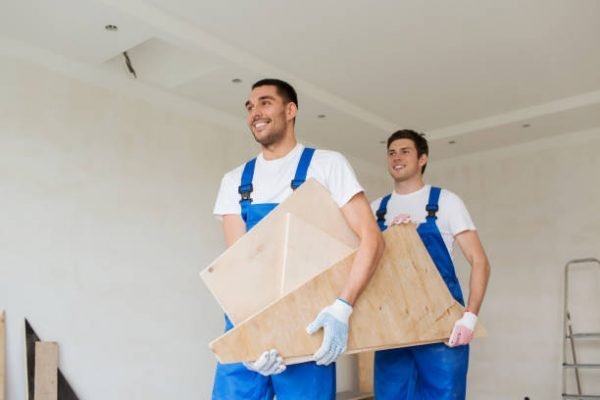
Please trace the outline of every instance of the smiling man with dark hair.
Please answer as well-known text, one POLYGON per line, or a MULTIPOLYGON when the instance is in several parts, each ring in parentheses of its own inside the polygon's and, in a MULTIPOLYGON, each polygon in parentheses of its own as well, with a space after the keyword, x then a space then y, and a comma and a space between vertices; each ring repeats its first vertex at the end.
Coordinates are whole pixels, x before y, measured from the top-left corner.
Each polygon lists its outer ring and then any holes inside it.
MULTIPOLYGON (((335 396, 335 361, 346 349, 350 317, 353 305, 367 284, 383 251, 383 239, 372 217, 368 202, 348 161, 338 152, 308 148, 297 142, 294 127, 298 106, 296 92, 288 83, 275 79, 265 79, 254 84, 245 105, 248 125, 261 150, 258 156, 226 174, 222 180, 213 214, 222 219, 226 245, 230 246, 263 218, 308 178, 314 178, 327 188, 342 211, 349 225, 361 240, 349 278, 336 299, 321 311, 307 328, 308 335, 324 329, 324 339, 312 362, 286 366, 275 349, 267 349, 256 362, 240 364, 218 364, 213 391, 213 399, 234 400, 271 400, 276 395, 278 400, 305 399, 333 400, 335 396)), ((226 329, 232 329, 232 323, 226 318, 226 329)))
POLYGON ((489 263, 473 222, 462 200, 455 194, 447 190, 424 184, 423 177, 428 160, 429 150, 427 140, 423 134, 407 129, 392 133, 387 142, 387 160, 388 170, 394 182, 394 191, 370 204, 382 232, 392 224, 414 222, 419 223, 417 230, 454 299, 465 306, 461 289, 455 272, 452 256, 455 241, 472 267, 469 297, 463 317, 455 323, 448 344, 431 344, 376 352, 374 371, 376 400, 406 400, 418 398, 424 400, 456 400, 465 399, 469 349, 468 345, 472 338, 481 304, 485 293, 490 271, 489 263))

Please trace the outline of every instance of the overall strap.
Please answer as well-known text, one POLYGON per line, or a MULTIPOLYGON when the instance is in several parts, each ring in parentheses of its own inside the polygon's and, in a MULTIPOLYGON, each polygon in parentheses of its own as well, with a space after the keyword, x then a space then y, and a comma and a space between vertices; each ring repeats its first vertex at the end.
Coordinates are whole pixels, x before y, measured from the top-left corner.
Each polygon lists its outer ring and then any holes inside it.
POLYGON ((252 202, 251 194, 253 190, 253 184, 252 184, 256 159, 256 157, 246 163, 242 174, 240 187, 238 187, 238 191, 241 196, 240 204, 241 208, 241 215, 244 221, 248 220, 247 219, 247 214, 248 208, 252 202))
POLYGON ((441 188, 432 186, 430 191, 428 203, 426 206, 427 215, 426 220, 434 219, 433 220, 437 219, 436 213, 439 210, 438 203, 441 191, 441 188))
POLYGON ((291 187, 294 191, 305 182, 308 169, 314 153, 316 149, 306 147, 303 151, 297 167, 294 179, 291 182, 291 187))
POLYGON ((387 205, 391 197, 391 193, 382 198, 378 209, 376 212, 377 219, 377 223, 381 231, 383 231, 388 228, 385 224, 385 217, 387 213, 387 205))

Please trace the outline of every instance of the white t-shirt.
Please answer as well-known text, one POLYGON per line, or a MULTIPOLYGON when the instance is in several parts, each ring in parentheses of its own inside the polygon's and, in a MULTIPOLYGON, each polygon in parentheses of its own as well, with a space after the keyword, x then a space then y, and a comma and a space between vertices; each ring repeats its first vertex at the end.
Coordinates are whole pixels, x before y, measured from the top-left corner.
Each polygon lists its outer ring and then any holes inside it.
MULTIPOLYGON (((273 160, 265 160, 261 153, 257 156, 253 179, 252 204, 273 203, 280 203, 288 197, 293 191, 290 185, 294 178, 300 157, 305 146, 298 144, 286 156, 273 160)), ((329 190, 335 202, 341 207, 347 203, 354 195, 363 191, 349 162, 340 153, 324 150, 315 150, 305 179, 314 178, 329 190)), ((229 172, 223 177, 213 212, 218 217, 230 214, 241 214, 239 187, 245 163, 229 172)))
MULTIPOLYGON (((477 230, 466 207, 460 197, 454 193, 445 189, 442 189, 438 203, 439 209, 436 214, 437 218, 436 223, 450 255, 452 255, 454 241, 454 237, 460 233, 469 230, 477 230)), ((420 224, 425 222, 427 214, 426 207, 429 197, 431 185, 425 185, 424 187, 415 192, 402 195, 392 192, 392 195, 387 205, 387 212, 385 218, 386 225, 389 226, 395 216, 402 214, 407 214, 411 216, 412 221, 420 224)), ((383 196, 371 203, 371 207, 374 214, 376 214, 383 196)))

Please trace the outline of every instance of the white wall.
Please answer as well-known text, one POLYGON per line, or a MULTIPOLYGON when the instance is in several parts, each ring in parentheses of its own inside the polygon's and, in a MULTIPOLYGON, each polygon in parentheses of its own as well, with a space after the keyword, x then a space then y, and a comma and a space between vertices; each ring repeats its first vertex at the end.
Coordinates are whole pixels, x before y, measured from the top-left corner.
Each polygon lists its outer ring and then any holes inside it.
MULTIPOLYGON (((84 399, 208 399, 216 363, 206 344, 223 332, 222 313, 197 274, 224 249, 220 227, 210 213, 222 175, 259 151, 248 131, 232 133, 144 101, 84 83, 39 66, 5 57, 0 59, 0 229, 0 307, 7 310, 8 399, 25 398, 23 319, 27 317, 42 339, 59 341, 61 368, 78 394, 84 399)), ((350 357, 338 366, 338 390, 355 388, 355 364, 350 357)), ((361 166, 359 175, 369 171, 361 166)))
MULTIPOLYGON (((473 344, 469 377, 470 399, 538 399, 560 398, 561 388, 563 267, 569 259, 587 257, 600 258, 600 156, 600 129, 563 135, 555 138, 449 160, 436 161, 433 154, 426 176, 429 182, 449 188, 462 196, 473 216, 492 264, 491 282, 481 313, 481 318, 489 332, 489 337, 473 344)), ((575 331, 600 331, 600 274, 587 267, 574 274, 571 289, 577 310, 573 310, 575 331)), ((581 348, 590 351, 581 355, 580 361, 600 363, 600 339, 581 348)), ((584 391, 600 394, 600 370, 583 376, 584 391)), ((463 288, 467 286, 469 268, 462 257, 456 257, 463 288)))
POLYGON ((60 365, 79 395, 87 399, 124 399, 207 398, 212 384, 214 359, 206 344, 222 331, 222 313, 199 279, 198 272, 224 249, 220 227, 210 213, 222 173, 234 164, 233 158, 246 157, 242 140, 206 124, 163 111, 139 99, 133 99, 61 76, 44 68, 0 58, 0 247, 0 308, 7 309, 8 349, 8 399, 24 399, 23 329, 22 319, 26 316, 43 339, 60 342, 60 365))

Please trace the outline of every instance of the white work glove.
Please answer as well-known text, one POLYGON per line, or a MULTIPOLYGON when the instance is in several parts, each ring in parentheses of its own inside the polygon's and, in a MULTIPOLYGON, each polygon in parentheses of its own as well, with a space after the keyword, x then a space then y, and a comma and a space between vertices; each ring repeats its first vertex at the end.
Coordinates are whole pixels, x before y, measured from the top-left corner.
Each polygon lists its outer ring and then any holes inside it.
POLYGON ((245 362, 243 363, 246 368, 252 371, 254 371, 264 376, 268 376, 278 374, 286 370, 286 366, 283 362, 282 356, 281 358, 275 349, 269 351, 265 351, 255 362, 245 362))
POLYGON ((450 347, 452 347, 469 344, 473 338, 475 328, 477 321, 477 316, 473 313, 465 310, 463 317, 455 322, 454 326, 447 345, 450 347))
POLYGON ((313 356, 313 358, 317 365, 328 365, 335 361, 346 349, 347 345, 349 327, 348 322, 353 309, 351 305, 340 299, 336 299, 332 304, 326 307, 320 312, 315 320, 308 325, 306 329, 308 334, 312 335, 320 329, 324 328, 324 338, 321 346, 313 356))

